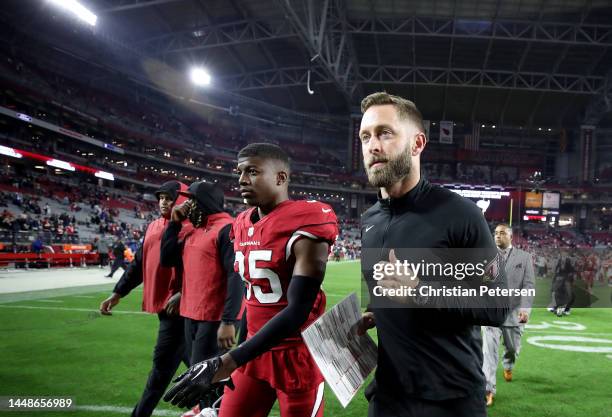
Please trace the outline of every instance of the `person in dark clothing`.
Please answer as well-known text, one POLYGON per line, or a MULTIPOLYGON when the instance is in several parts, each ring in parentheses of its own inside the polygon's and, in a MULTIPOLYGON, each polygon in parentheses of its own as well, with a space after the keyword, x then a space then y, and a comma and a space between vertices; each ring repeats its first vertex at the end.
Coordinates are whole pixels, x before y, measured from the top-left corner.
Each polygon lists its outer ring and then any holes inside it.
POLYGON ((575 269, 567 253, 564 250, 555 269, 552 290, 553 288, 554 301, 553 312, 559 317, 563 315, 569 315, 575 299, 574 286, 574 279, 575 269))
POLYGON ((125 262, 125 250, 126 248, 121 239, 118 237, 115 243, 112 248, 112 252, 114 256, 113 262, 111 266, 111 271, 104 277, 112 278, 115 272, 121 267, 124 271, 127 269, 125 262))
POLYGON ((364 314, 358 328, 359 334, 376 325, 378 333, 378 364, 374 381, 366 390, 370 417, 404 416, 419 417, 486 417, 485 380, 482 371, 483 354, 480 325, 501 326, 509 311, 507 297, 490 297, 432 296, 420 290, 440 287, 440 282, 430 282, 418 276, 407 279, 394 273, 376 282, 373 274, 377 264, 393 264, 398 260, 418 263, 421 259, 410 259, 411 248, 423 248, 427 251, 477 249, 487 256, 486 275, 476 283, 491 289, 507 289, 504 273, 494 241, 480 209, 472 202, 448 190, 430 183, 420 175, 420 156, 427 142, 420 112, 412 102, 386 93, 374 93, 363 100, 360 133, 365 169, 371 184, 379 189, 378 202, 362 215, 362 272, 369 288, 374 281, 384 289, 399 288, 400 284, 414 290, 413 294, 391 299, 387 303, 379 302, 364 314))
MULTIPOLYGON (((186 185, 176 181, 170 181, 163 184, 155 193, 158 199, 161 216, 147 226, 142 244, 136 252, 135 258, 114 288, 112 294, 100 304, 100 312, 104 315, 111 315, 112 308, 116 305, 136 287, 143 283, 143 296, 142 309, 149 313, 158 315, 159 323, 158 337, 153 353, 153 366, 142 395, 132 412, 132 417, 150 417, 182 360, 189 367, 185 348, 184 329, 184 320, 178 313, 181 294, 180 270, 173 267, 163 267, 160 262, 161 237, 170 219, 172 207, 185 201, 184 197, 178 195, 178 190, 187 189, 186 185)), ((185 224, 185 232, 189 231, 190 226, 185 224)))
MULTIPOLYGON (((241 309, 244 290, 241 277, 234 269, 235 256, 233 246, 229 236, 233 219, 229 214, 223 211, 224 201, 223 191, 215 185, 203 182, 194 182, 182 195, 189 198, 186 203, 174 207, 171 221, 164 232, 161 249, 161 265, 180 267, 183 272, 180 313, 185 319, 185 334, 190 365, 200 362, 230 348, 235 344, 236 330, 236 322, 241 309), (182 241, 179 237, 186 219, 192 224, 193 228, 182 241)), ((199 403, 201 408, 212 406, 210 400, 199 403)))

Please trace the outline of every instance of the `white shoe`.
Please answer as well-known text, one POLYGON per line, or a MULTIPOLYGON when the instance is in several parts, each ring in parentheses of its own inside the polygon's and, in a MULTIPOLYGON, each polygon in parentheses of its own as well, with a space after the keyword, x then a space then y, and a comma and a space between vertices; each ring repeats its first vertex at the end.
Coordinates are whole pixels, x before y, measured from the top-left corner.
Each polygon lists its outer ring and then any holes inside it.
POLYGON ((217 417, 218 415, 215 409, 211 408, 205 408, 196 416, 199 417, 217 417))

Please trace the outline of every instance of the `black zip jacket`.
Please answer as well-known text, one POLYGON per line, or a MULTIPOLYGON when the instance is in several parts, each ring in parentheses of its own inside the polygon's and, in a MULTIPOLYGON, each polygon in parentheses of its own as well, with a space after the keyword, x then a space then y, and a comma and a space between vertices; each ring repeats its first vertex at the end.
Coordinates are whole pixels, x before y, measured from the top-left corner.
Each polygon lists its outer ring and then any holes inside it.
MULTIPOLYGON (((405 308, 373 308, 378 334, 378 364, 375 381, 370 391, 375 387, 377 395, 391 398, 395 401, 409 401, 410 397, 428 400, 441 400, 465 397, 480 392, 484 395, 485 383, 482 367, 482 343, 480 325, 501 326, 509 310, 507 299, 487 296, 467 301, 462 297, 424 298, 415 303, 429 303, 428 308, 405 308), (475 303, 481 308, 474 308, 475 303)), ((492 260, 497 258, 497 249, 487 224, 479 208, 473 202, 422 178, 411 191, 396 199, 381 199, 362 215, 362 251, 374 253, 381 252, 378 260, 388 260, 389 249, 395 249, 397 258, 402 261, 400 248, 484 248, 492 260)), ((372 282, 373 264, 362 259, 362 272, 368 284, 372 282)), ((489 287, 507 288, 502 267, 494 281, 487 283, 489 287)))

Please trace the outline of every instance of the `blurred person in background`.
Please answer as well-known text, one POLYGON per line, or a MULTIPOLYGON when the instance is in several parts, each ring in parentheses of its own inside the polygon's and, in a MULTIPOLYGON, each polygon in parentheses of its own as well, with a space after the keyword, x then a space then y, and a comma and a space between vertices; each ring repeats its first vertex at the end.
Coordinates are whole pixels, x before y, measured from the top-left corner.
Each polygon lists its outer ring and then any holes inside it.
MULTIPOLYGON (((115 306, 136 287, 143 283, 143 296, 142 307, 143 311, 158 315, 159 325, 157 341, 153 353, 153 364, 143 394, 132 412, 132 417, 147 417, 151 415, 181 362, 188 364, 185 348, 184 329, 184 320, 178 313, 181 295, 181 272, 179 268, 162 266, 160 260, 161 238, 170 218, 173 205, 182 203, 187 199, 177 194, 181 189, 186 190, 187 186, 177 181, 170 181, 163 184, 155 193, 159 203, 160 217, 147 226, 143 242, 135 254, 135 258, 114 288, 112 294, 100 304, 100 312, 104 315, 112 315, 111 310, 115 306)), ((190 225, 186 224, 182 231, 187 234, 190 230, 190 225)))
POLYGON ((118 236, 112 248, 112 253, 114 257, 113 262, 111 266, 111 270, 108 275, 105 276, 108 278, 112 278, 115 272, 120 268, 126 270, 125 259, 125 246, 121 238, 118 236))
MULTIPOLYGON (((501 338, 504 346, 503 362, 503 375, 506 382, 513 381, 513 369, 521 347, 521 338, 525 325, 528 321, 534 297, 526 296, 523 297, 513 297, 510 304, 511 310, 503 324, 499 327, 483 326, 483 370, 486 380, 486 396, 487 406, 491 406, 496 392, 496 376, 499 359, 499 348, 501 338)), ((509 289, 526 289, 531 290, 535 289, 535 277, 533 263, 531 254, 520 249, 513 247, 512 242, 513 233, 511 227, 505 224, 500 224, 495 228, 494 237, 501 256, 504 261, 504 266, 509 289)))

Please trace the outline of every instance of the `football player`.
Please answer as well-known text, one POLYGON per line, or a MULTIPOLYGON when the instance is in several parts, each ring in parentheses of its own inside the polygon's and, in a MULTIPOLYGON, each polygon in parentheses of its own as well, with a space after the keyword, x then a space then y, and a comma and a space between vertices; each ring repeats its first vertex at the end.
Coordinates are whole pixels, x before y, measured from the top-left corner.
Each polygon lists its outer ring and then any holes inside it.
POLYGON ((248 333, 246 342, 230 352, 195 365, 176 379, 177 383, 163 398, 179 406, 191 406, 204 394, 217 387, 231 376, 235 388, 226 387, 218 417, 266 417, 277 398, 282 417, 321 417, 323 413, 323 378, 299 333, 324 312, 326 299, 321 287, 330 250, 338 234, 336 214, 329 205, 315 201, 292 201, 288 199, 289 157, 279 146, 265 143, 252 143, 238 153, 238 170, 241 196, 251 208, 238 215, 232 229, 236 259, 235 266, 247 284, 246 295, 248 333))

